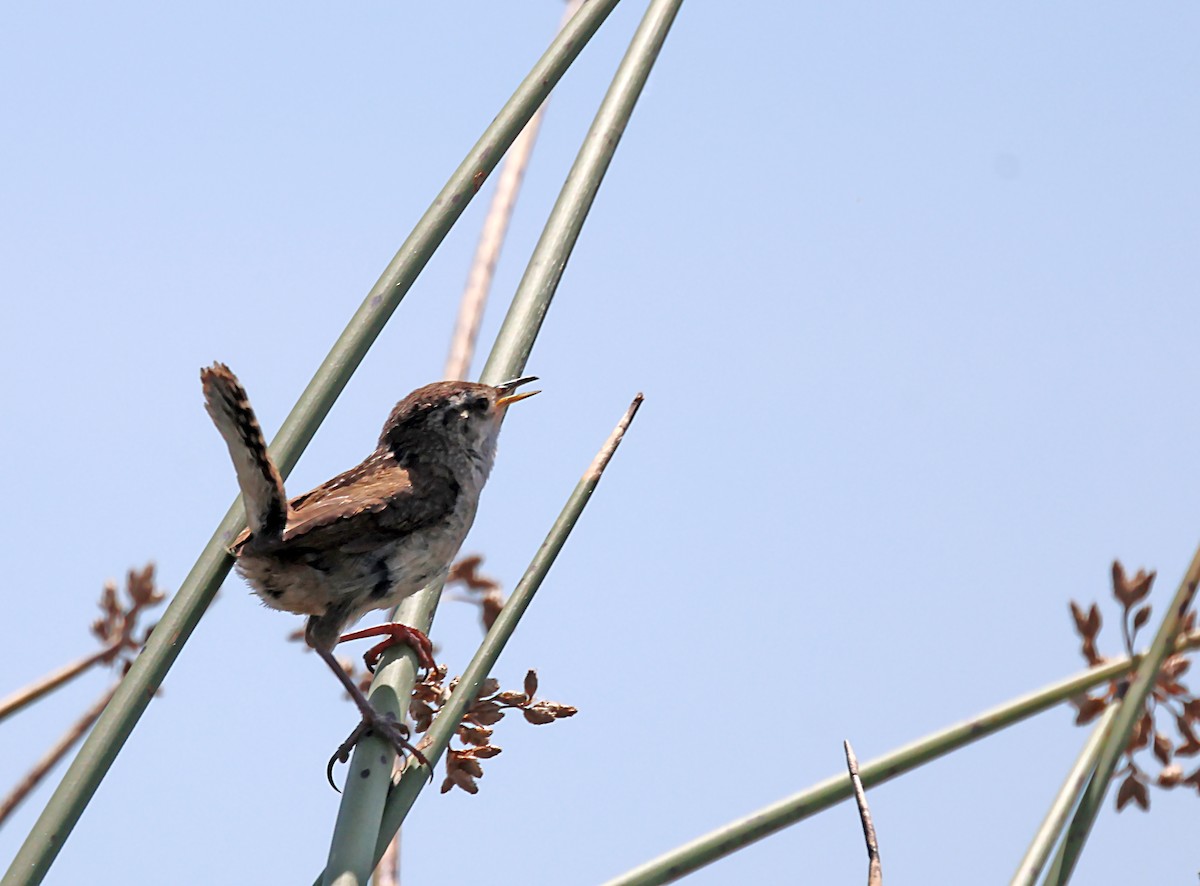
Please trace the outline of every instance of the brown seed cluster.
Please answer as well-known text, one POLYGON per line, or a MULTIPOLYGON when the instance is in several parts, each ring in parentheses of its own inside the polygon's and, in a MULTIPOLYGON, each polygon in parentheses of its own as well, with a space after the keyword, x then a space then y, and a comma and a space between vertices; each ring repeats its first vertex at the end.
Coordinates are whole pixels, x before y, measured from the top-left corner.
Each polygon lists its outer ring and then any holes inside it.
MULTIPOLYGON (((114 580, 105 581, 99 603, 101 615, 91 626, 92 633, 103 644, 99 650, 57 671, 54 675, 8 697, 5 701, 14 703, 9 712, 45 696, 59 686, 98 665, 114 666, 122 675, 126 673, 148 637, 152 627, 141 632, 141 638, 136 638, 138 622, 144 610, 161 602, 166 596, 155 584, 155 571, 152 563, 141 570, 129 570, 123 599, 114 580)), ((0 826, 7 819, 89 730, 100 716, 119 685, 119 678, 31 768, 6 797, 0 798, 0 826)))
MULTIPOLYGON (((1196 733, 1200 726, 1200 701, 1181 680, 1192 662, 1184 654, 1174 654, 1167 658, 1159 672, 1143 713, 1137 720, 1124 753, 1124 765, 1114 773, 1114 779, 1122 777, 1116 800, 1118 811, 1131 802, 1144 810, 1149 808, 1149 787, 1152 783, 1167 790, 1181 785, 1200 791, 1200 767, 1186 775, 1178 759, 1200 755, 1200 741, 1196 733), (1135 755, 1148 748, 1161 767, 1154 778, 1138 763, 1135 755), (1164 734, 1163 723, 1174 725, 1174 734, 1164 734)), ((1114 562, 1112 570, 1113 595, 1122 608, 1121 629, 1126 654, 1132 656, 1138 633, 1149 621, 1152 606, 1144 601, 1150 593, 1156 573, 1140 570, 1130 578, 1119 562, 1114 562)), ((1071 608, 1076 630, 1081 639, 1081 653, 1091 667, 1107 661, 1097 650, 1097 638, 1102 626, 1102 616, 1095 602, 1087 610, 1073 600, 1071 608)), ((1097 718, 1113 700, 1123 696, 1128 679, 1113 680, 1099 695, 1083 695, 1071 700, 1077 711, 1076 724, 1083 725, 1097 718)), ((1193 611, 1186 616, 1181 631, 1185 634, 1194 631, 1197 614, 1193 611)))
MULTIPOLYGON (((536 671, 531 669, 526 674, 522 691, 501 691, 497 679, 487 678, 454 734, 463 746, 446 750, 446 775, 440 790, 444 794, 456 786, 474 795, 480 789, 475 781, 483 775, 481 761, 497 756, 503 749, 492 744, 493 726, 505 717, 507 711, 518 710, 529 724, 542 725, 577 714, 576 707, 535 698, 538 684, 536 671)), ((469 593, 461 599, 480 605, 484 630, 489 630, 506 602, 499 581, 479 573, 483 556, 473 555, 455 562, 448 575, 446 584, 458 583, 469 593)), ((443 664, 414 686, 408 714, 416 733, 426 733, 458 683, 458 676, 446 683, 447 668, 443 664)), ((338 658, 343 670, 358 682, 360 689, 365 693, 370 689, 374 674, 360 670, 350 659, 338 658)), ((417 743, 417 751, 428 747, 428 737, 417 743)), ((290 639, 303 640, 303 629, 290 635, 290 639)))
POLYGON ((481 575, 478 570, 484 558, 478 554, 461 559, 452 566, 446 580, 447 585, 456 583, 462 585, 468 593, 468 597, 460 598, 480 605, 482 623, 485 632, 489 631, 506 602, 498 581, 488 576, 481 575))
POLYGON ((102 643, 107 651, 103 659, 107 663, 114 661, 122 651, 128 651, 136 654, 143 646, 153 627, 148 628, 139 639, 134 637, 138 621, 144 609, 154 606, 161 602, 165 595, 155 584, 155 565, 149 562, 142 570, 129 570, 126 577, 125 594, 129 603, 124 603, 120 598, 116 584, 112 579, 105 582, 99 603, 102 613, 91 626, 91 631, 102 643))
MULTIPOLYGON (((483 776, 481 761, 499 755, 501 748, 492 744, 493 728, 510 710, 518 710, 528 723, 540 725, 575 716, 577 709, 569 705, 536 699, 538 684, 536 671, 531 669, 526 674, 522 691, 502 691, 495 677, 485 680, 456 731, 456 738, 463 744, 461 748, 448 747, 446 755, 446 776, 441 786, 442 794, 457 786, 471 794, 478 793, 477 779, 483 776)), ((416 732, 425 734, 457 685, 458 677, 445 683, 446 671, 443 665, 415 686, 410 711, 416 732)), ((422 740, 417 746, 420 750, 426 744, 422 740)))

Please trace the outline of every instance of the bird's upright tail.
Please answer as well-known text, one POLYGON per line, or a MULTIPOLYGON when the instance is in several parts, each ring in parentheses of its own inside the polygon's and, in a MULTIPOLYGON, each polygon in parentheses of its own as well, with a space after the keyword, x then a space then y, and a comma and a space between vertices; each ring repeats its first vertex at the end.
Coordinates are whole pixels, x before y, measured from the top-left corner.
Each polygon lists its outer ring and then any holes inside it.
POLYGON ((245 390, 231 370, 224 364, 217 362, 201 371, 201 379, 207 410, 225 441, 234 464, 246 511, 249 529, 252 535, 260 539, 281 535, 286 525, 287 505, 282 478, 269 453, 259 424, 251 407, 245 390))

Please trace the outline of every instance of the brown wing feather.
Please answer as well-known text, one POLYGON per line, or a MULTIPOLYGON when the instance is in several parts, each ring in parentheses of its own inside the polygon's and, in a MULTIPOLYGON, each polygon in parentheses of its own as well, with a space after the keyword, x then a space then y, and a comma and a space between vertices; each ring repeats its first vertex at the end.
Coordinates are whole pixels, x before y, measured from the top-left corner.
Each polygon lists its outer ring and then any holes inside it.
MULTIPOLYGON (((372 551, 381 543, 443 520, 454 508, 458 493, 457 483, 440 472, 402 468, 387 452, 376 452, 364 463, 289 501, 287 524, 281 539, 284 546, 341 550, 346 553, 372 551)), ((232 544, 235 553, 249 536, 244 533, 232 544)))

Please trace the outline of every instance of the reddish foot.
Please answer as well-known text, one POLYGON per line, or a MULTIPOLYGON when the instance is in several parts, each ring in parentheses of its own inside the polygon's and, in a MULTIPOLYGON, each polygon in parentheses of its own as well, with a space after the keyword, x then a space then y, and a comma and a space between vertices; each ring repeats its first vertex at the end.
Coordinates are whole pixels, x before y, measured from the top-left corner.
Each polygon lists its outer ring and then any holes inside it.
POLYGON ((410 626, 398 623, 386 623, 343 635, 339 638, 339 642, 377 636, 387 636, 385 640, 369 649, 364 655, 364 660, 368 669, 373 672, 383 651, 396 645, 407 645, 414 649, 421 667, 431 670, 435 668, 432 643, 423 632, 410 626))

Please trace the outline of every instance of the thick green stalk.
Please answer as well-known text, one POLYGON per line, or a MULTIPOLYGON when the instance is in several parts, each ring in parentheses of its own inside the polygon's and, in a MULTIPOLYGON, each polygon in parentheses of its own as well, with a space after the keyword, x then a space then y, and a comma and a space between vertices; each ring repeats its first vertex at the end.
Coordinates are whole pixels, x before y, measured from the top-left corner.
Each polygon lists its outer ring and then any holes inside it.
POLYGON ((492 385, 521 374, 581 229, 629 119, 683 0, 651 0, 588 132, 528 264, 480 379, 492 385))
POLYGON ((1110 781, 1118 763, 1128 744, 1130 735, 1137 721, 1145 712, 1145 701, 1153 689, 1163 662, 1175 651, 1179 634, 1200 582, 1200 547, 1198 547, 1189 567, 1157 632, 1115 714, 1111 729, 1104 738, 1093 773, 1046 878, 1046 884, 1064 884, 1068 882, 1101 808, 1110 781))
MULTIPOLYGON (((848 775, 842 773, 702 836, 607 882, 604 886, 654 886, 670 882, 853 796, 848 775)), ((865 787, 880 784, 1043 711, 1095 686, 1127 674, 1145 658, 1143 654, 1133 658, 1125 657, 1083 672, 1001 705, 960 723, 920 739, 863 765, 859 773, 865 787)), ((1179 639, 1175 646, 1176 652, 1200 647, 1200 631, 1179 639)))
MULTIPOLYGON (((519 285, 480 379, 493 384, 521 375, 572 250, 622 134, 682 0, 651 0, 581 147, 519 285)), ((429 587, 405 601, 397 619, 416 626, 430 625, 441 587, 429 587)), ((362 839, 358 837, 353 850, 333 848, 345 869, 357 872, 370 871, 382 853, 387 840, 381 837, 377 852, 361 855, 362 839)), ((354 786, 361 789, 371 810, 351 814, 354 821, 362 824, 374 811, 381 786, 391 785, 380 767, 372 767, 370 776, 354 786)), ((412 668, 388 672, 387 683, 397 698, 408 699, 415 679, 412 668)), ((401 646, 384 653, 384 663, 399 657, 412 659, 412 652, 401 646)), ((342 873, 326 868, 325 883, 352 884, 354 879, 338 880, 342 873)), ((382 828, 392 834, 399 825, 387 829, 392 813, 388 810, 382 828)), ((342 805, 356 802, 348 789, 342 805)), ((590 0, 579 14, 585 13, 596 0, 590 0)), ((395 808, 389 799, 387 810, 395 808)))
MULTIPOLYGON (((362 737, 355 747, 346 774, 343 798, 338 811, 326 865, 325 883, 329 886, 355 886, 366 883, 371 871, 362 867, 358 860, 374 851, 374 834, 378 831, 396 752, 391 743, 373 734, 362 737), (382 781, 376 776, 383 772, 382 781)), ((380 663, 368 697, 379 713, 395 715, 397 722, 404 722, 409 698, 398 698, 391 684, 413 679, 416 670, 410 656, 399 656, 380 663)))
MULTIPOLYGON (((365 299, 297 402, 272 444, 271 451, 282 473, 286 476, 367 351, 423 267, 506 150, 619 0, 590 0, 556 38, 447 182, 365 299)), ((150 639, 76 757, 0 883, 7 886, 40 882, 220 585, 232 562, 224 546, 245 523, 240 499, 228 511, 163 616, 150 639)))
POLYGON ((1060 836, 1069 814, 1076 804, 1094 770, 1104 737, 1110 730, 1119 705, 1115 702, 1106 709, 1089 736, 1033 838, 1011 881, 1011 886, 1034 886, 1060 836))
MULTIPOLYGON (((374 867, 369 861, 373 855, 391 782, 395 752, 391 745, 376 736, 363 738, 355 747, 347 771, 346 782, 333 833, 325 870, 320 881, 325 886, 358 886, 366 883, 374 867)), ((401 654, 386 654, 377 667, 368 696, 372 704, 382 713, 394 713, 398 722, 404 722, 417 674, 416 655, 404 647, 401 654), (410 687, 401 695, 404 686, 410 687)), ((440 580, 401 602, 392 615, 392 620, 413 626, 428 634, 443 584, 440 580)))

